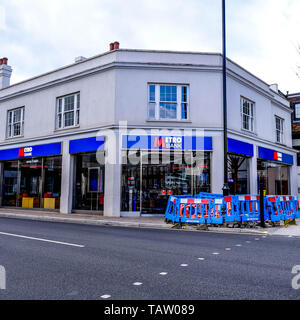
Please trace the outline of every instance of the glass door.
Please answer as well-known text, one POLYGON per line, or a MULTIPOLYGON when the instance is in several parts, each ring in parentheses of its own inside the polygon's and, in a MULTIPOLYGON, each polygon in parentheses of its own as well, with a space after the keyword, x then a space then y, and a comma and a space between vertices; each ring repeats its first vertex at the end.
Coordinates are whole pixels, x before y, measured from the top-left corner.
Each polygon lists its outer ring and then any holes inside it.
POLYGON ((103 211, 104 207, 104 166, 97 163, 96 153, 88 153, 86 154, 80 154, 76 156, 76 171, 74 199, 74 209, 94 211, 103 211))
POLYGON ((192 190, 191 165, 184 162, 183 154, 180 152, 166 152, 168 153, 160 152, 142 152, 142 213, 163 214, 166 208, 168 199, 170 195, 180 195, 191 194, 192 190))

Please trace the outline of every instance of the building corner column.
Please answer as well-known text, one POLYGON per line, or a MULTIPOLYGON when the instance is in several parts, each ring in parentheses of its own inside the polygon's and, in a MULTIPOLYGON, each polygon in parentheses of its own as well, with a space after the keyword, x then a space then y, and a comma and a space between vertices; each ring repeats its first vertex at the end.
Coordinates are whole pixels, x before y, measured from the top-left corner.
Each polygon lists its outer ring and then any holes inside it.
POLYGON ((73 188, 73 175, 74 161, 73 156, 69 154, 69 141, 67 140, 62 142, 62 161, 61 184, 61 194, 60 209, 60 213, 65 214, 70 214, 72 211, 73 188))
POLYGON ((105 178, 104 211, 104 216, 111 217, 120 217, 121 195, 121 170, 120 151, 119 134, 120 133, 108 130, 105 136, 105 152, 106 156, 105 171, 105 178))

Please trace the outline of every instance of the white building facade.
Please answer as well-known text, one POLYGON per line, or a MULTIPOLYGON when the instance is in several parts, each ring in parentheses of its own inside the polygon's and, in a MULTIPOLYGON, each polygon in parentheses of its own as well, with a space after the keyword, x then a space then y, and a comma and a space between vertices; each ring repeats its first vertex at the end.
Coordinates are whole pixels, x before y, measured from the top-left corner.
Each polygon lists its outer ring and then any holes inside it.
MULTIPOLYGON (((87 59, 81 58, 76 63, 11 86, 6 82, 12 72, 6 61, 0 65, 1 88, 0 93, 0 171, 1 175, 0 205, 4 207, 58 210, 62 213, 83 212, 113 216, 138 216, 144 214, 163 214, 169 195, 196 194, 200 192, 222 193, 223 176, 222 56, 218 54, 181 52, 133 50, 121 49, 117 46, 104 54, 87 59)), ((258 179, 264 179, 266 194, 297 194, 297 165, 296 152, 292 147, 291 122, 291 109, 288 101, 278 90, 276 85, 270 86, 228 59, 228 121, 229 183, 232 194, 258 194, 258 179)))

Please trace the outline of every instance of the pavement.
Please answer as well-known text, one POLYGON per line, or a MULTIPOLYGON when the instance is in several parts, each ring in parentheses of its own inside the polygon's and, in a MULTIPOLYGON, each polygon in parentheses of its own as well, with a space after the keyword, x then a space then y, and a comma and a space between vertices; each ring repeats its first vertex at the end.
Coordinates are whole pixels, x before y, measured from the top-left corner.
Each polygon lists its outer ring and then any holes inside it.
MULTIPOLYGON (((26 210, 0 208, 0 217, 9 218, 35 220, 40 221, 57 222, 92 225, 115 226, 125 227, 144 228, 167 229, 173 229, 173 224, 166 224, 163 217, 149 217, 145 216, 137 217, 106 217, 99 215, 77 214, 63 214, 56 212, 48 211, 26 210)), ((260 227, 252 228, 234 228, 214 227, 210 227, 205 231, 232 233, 249 233, 260 234, 300 236, 300 219, 296 219, 297 226, 290 225, 286 226, 282 225, 279 227, 268 227, 264 229, 260 227)), ((183 230, 188 231, 198 231, 194 226, 183 226, 183 230)))
POLYGON ((155 300, 162 304, 162 300, 175 301, 180 299, 189 301, 194 300, 243 299, 300 300, 300 289, 293 288, 293 283, 297 284, 296 274, 291 273, 298 264, 300 271, 300 238, 294 237, 248 234, 232 234, 209 232, 183 232, 178 230, 117 227, 14 219, 0 218, 0 264, 6 269, 6 290, 0 290, 0 300, 82 300, 86 299, 97 300, 155 300))

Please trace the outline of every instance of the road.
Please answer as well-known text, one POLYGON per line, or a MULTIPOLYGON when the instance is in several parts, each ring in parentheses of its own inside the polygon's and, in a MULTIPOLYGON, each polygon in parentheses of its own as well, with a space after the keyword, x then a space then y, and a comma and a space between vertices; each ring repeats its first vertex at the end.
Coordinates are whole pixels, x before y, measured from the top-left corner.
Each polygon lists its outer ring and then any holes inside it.
POLYGON ((0 218, 0 265, 4 266, 6 271, 6 290, 0 290, 0 299, 81 299, 112 300, 150 300, 249 299, 300 299, 300 290, 293 289, 291 284, 293 276, 291 272, 294 265, 300 265, 300 239, 295 237, 250 235, 246 234, 229 234, 198 232, 110 227, 45 222, 0 218))

